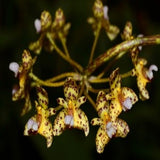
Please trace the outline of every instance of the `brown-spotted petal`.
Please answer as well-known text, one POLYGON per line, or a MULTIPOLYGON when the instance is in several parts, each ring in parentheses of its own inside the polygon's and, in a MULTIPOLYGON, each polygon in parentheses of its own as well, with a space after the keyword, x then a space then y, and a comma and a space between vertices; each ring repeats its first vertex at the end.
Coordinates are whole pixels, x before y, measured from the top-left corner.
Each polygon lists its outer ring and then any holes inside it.
POLYGON ((81 96, 83 97, 78 98, 76 105, 77 108, 79 108, 82 104, 86 102, 86 100, 85 96, 81 96))
POLYGON ((102 122, 101 118, 94 118, 91 120, 91 124, 94 126, 97 125, 101 125, 102 123, 102 122))
POLYGON ((57 101, 57 103, 65 108, 68 108, 68 105, 66 101, 62 98, 58 98, 57 101))
POLYGON ((117 91, 118 93, 121 87, 121 78, 119 72, 119 68, 115 69, 111 74, 110 77, 110 88, 112 93, 113 91, 113 94, 117 94, 117 91))
POLYGON ((74 116, 74 123, 73 127, 76 128, 77 128, 82 130, 83 128, 85 135, 86 136, 87 136, 89 132, 89 124, 88 119, 84 112, 80 109, 75 109, 74 116))
POLYGON ((138 100, 138 98, 134 91, 132 89, 125 87, 124 86, 121 90, 122 96, 122 100, 123 110, 125 111, 131 109, 133 104, 135 104, 138 100))
MULTIPOLYGON (((22 65, 24 70, 26 71, 30 70, 31 66, 33 65, 33 61, 30 53, 28 50, 24 50, 22 56, 22 65)), ((22 72, 23 72, 23 71, 22 70, 22 72)))
POLYGON ((98 130, 97 132, 96 139, 96 145, 97 151, 98 153, 102 153, 104 150, 105 145, 109 142, 110 138, 108 136, 106 132, 105 126, 103 125, 101 125, 98 130))
POLYGON ((128 125, 124 120, 117 118, 116 120, 112 122, 113 125, 116 129, 116 135, 114 136, 119 137, 126 137, 129 131, 129 126, 128 125))
POLYGON ((52 20, 51 14, 47 11, 43 11, 41 14, 41 31, 45 31, 47 29, 51 26, 52 20))
POLYGON ((70 77, 68 77, 65 82, 64 87, 64 94, 67 100, 68 99, 73 100, 77 100, 78 94, 78 87, 75 81, 70 77))
POLYGON ((66 109, 62 109, 64 110, 60 111, 56 118, 55 118, 53 126, 53 135, 55 136, 59 136, 61 134, 63 134, 61 133, 65 130, 66 126, 65 123, 65 119, 67 111, 66 109))
POLYGON ((48 99, 48 94, 45 89, 39 86, 38 88, 37 86, 37 90, 38 100, 39 105, 45 109, 49 108, 48 107, 49 100, 48 99))

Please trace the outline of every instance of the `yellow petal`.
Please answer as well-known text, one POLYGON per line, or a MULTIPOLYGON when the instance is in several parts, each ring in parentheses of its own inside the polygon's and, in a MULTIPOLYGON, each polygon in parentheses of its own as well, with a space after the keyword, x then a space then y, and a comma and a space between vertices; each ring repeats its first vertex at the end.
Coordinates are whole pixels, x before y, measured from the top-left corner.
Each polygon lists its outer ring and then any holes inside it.
POLYGON ((65 108, 68 108, 68 105, 66 101, 62 98, 58 98, 57 101, 57 103, 65 108))
POLYGON ((25 97, 25 103, 21 113, 21 116, 25 115, 25 114, 31 110, 32 106, 30 99, 30 96, 28 92, 25 97))
POLYGON ((128 22, 126 22, 124 30, 123 29, 122 39, 126 40, 130 40, 132 36, 132 24, 129 20, 128 22))
POLYGON ((59 136, 61 133, 62 135, 62 133, 64 130, 66 126, 64 122, 65 117, 66 115, 66 111, 68 110, 64 109, 61 111, 60 111, 56 118, 55 118, 53 126, 53 135, 55 136, 59 136))
POLYGON ((119 94, 121 87, 121 78, 119 74, 119 68, 116 69, 111 73, 110 78, 110 89, 113 95, 117 96, 119 94))
POLYGON ((109 114, 112 120, 115 120, 119 115, 122 111, 122 106, 119 101, 120 100, 116 98, 114 99, 110 102, 109 114))
POLYGON ((53 139, 53 134, 52 125, 49 120, 45 115, 42 115, 42 119, 38 130, 38 133, 45 137, 47 141, 47 147, 50 147, 52 143, 53 139))
POLYGON ((89 124, 88 119, 84 112, 80 109, 75 109, 74 116, 74 123, 73 127, 75 128, 82 129, 84 130, 85 136, 87 136, 89 132, 89 124))
POLYGON ((41 45, 40 40, 33 42, 29 45, 29 49, 37 54, 40 54, 42 47, 42 43, 41 45))
POLYGON ((129 131, 129 126, 128 125, 124 120, 117 118, 113 123, 112 121, 113 126, 117 129, 116 133, 116 137, 126 137, 129 131))
POLYGON ((103 2, 102 4, 101 0, 95 0, 93 8, 93 13, 96 18, 101 19, 104 15, 103 6, 103 2))
POLYGON ((109 27, 107 27, 106 33, 108 37, 110 40, 114 40, 116 38, 120 31, 118 27, 114 25, 111 25, 110 23, 109 27))
POLYGON ((85 96, 81 96, 83 97, 78 98, 76 105, 77 108, 79 108, 82 104, 86 102, 86 100, 85 96))
POLYGON ((102 153, 104 150, 105 145, 109 142, 110 138, 108 136, 106 132, 105 126, 103 125, 101 125, 97 132, 96 139, 96 145, 97 151, 98 153, 102 153))
POLYGON ((137 78, 137 85, 139 89, 140 93, 140 99, 143 100, 149 99, 149 94, 146 88, 146 83, 147 85, 148 80, 143 77, 143 75, 139 75, 137 78))
POLYGON ((47 117, 49 117, 56 114, 56 110, 54 108, 50 108, 46 111, 47 117))
POLYGON ((122 96, 123 94, 124 99, 129 98, 130 98, 130 99, 132 103, 133 104, 137 102, 138 100, 138 98, 134 91, 132 89, 125 87, 124 86, 121 90, 122 92, 122 96))
POLYGON ((55 14, 55 18, 53 23, 52 26, 53 29, 59 29, 63 26, 65 22, 65 18, 64 15, 63 10, 59 8, 56 12, 55 14))
POLYGON ((91 124, 94 126, 97 125, 101 125, 102 124, 102 120, 99 118, 94 118, 91 120, 91 124))
POLYGON ((23 70, 27 71, 28 73, 28 69, 29 71, 31 67, 33 63, 33 62, 30 52, 26 50, 24 50, 22 56, 22 62, 23 70))
POLYGON ((48 107, 49 100, 48 99, 48 94, 45 89, 41 87, 37 87, 37 88, 38 102, 40 106, 44 108, 45 109, 49 108, 48 107))
POLYGON ((49 12, 47 11, 43 11, 41 14, 41 30, 43 31, 49 28, 50 27, 52 22, 52 18, 49 12))
POLYGON ((97 108, 96 109, 98 113, 98 114, 100 118, 103 114, 103 112, 108 112, 109 106, 109 102, 107 101, 105 92, 101 91, 98 93, 98 94, 96 102, 96 106, 97 108))
POLYGON ((75 81, 70 77, 69 76, 66 80, 65 84, 64 85, 64 94, 67 100, 68 99, 73 100, 77 100, 78 94, 78 87, 75 81))

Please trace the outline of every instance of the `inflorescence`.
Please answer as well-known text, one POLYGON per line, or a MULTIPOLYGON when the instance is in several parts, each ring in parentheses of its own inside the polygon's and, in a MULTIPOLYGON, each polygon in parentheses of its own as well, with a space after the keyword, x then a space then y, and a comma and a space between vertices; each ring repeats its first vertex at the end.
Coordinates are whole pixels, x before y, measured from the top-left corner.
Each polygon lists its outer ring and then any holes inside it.
POLYGON ((66 128, 76 128, 84 131, 86 137, 89 133, 89 121, 85 112, 80 107, 88 100, 97 113, 97 118, 93 118, 91 121, 91 125, 98 125, 99 127, 96 137, 96 147, 98 153, 102 153, 106 144, 114 137, 126 137, 129 131, 129 125, 118 116, 122 113, 132 109, 133 105, 139 100, 145 100, 149 99, 149 94, 146 88, 147 83, 150 83, 153 77, 153 71, 158 71, 158 67, 152 63, 147 69, 147 59, 139 57, 139 53, 142 49, 142 46, 160 44, 160 35, 146 36, 141 35, 133 36, 132 33, 132 26, 131 22, 127 22, 121 35, 122 39, 121 43, 111 48, 93 60, 97 42, 101 31, 104 30, 110 40, 114 40, 120 32, 118 27, 110 23, 107 6, 103 6, 101 0, 95 0, 93 7, 93 17, 88 18, 88 22, 92 27, 94 35, 94 39, 87 68, 83 68, 79 63, 72 59, 67 47, 67 37, 71 24, 67 23, 62 9, 58 9, 55 13, 55 17, 53 21, 51 14, 47 11, 42 11, 40 19, 36 19, 34 23, 36 31, 39 35, 39 39, 29 45, 29 49, 22 52, 22 63, 11 62, 9 65, 9 69, 14 72, 14 76, 19 79, 19 84, 14 87, 12 91, 12 100, 15 101, 24 99, 24 106, 21 115, 24 115, 30 111, 33 105, 30 96, 31 89, 36 89, 37 97, 35 104, 36 113, 28 121, 25 126, 24 135, 32 135, 39 134, 45 137, 47 141, 47 147, 51 146, 54 137, 61 135, 66 128), (73 68, 73 72, 66 72, 46 80, 43 80, 36 76, 33 71, 33 67, 44 48, 48 52, 56 51, 62 59, 69 63, 73 68), (125 54, 129 54, 134 67, 126 73, 120 74, 120 68, 116 68, 111 73, 109 70, 115 63, 119 59, 125 54), (57 106, 52 108, 49 105, 48 93, 44 87, 61 87, 62 85, 64 89, 64 98, 57 98, 57 106), (130 77, 136 77, 139 91, 139 97, 132 89, 122 85, 121 79, 132 76, 130 77), (93 85, 99 83, 109 83, 109 88, 100 89, 94 88, 93 85), (109 60, 111 61, 108 64, 98 75, 94 75, 96 69, 109 60), (56 43, 58 39, 62 43, 62 49, 56 43), (48 118, 52 116, 56 116, 53 123, 48 118), (93 92, 97 97, 96 101, 92 98, 93 92), (111 75, 109 77, 105 77, 107 72, 111 75), (30 51, 35 53, 32 58, 30 51))

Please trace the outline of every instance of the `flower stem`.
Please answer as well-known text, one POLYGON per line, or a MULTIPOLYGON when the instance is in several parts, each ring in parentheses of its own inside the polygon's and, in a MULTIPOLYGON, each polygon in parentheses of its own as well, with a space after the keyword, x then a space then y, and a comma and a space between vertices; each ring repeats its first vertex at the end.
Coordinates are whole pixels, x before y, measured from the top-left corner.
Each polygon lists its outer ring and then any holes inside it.
POLYGON ((50 87, 59 87, 64 85, 64 81, 57 82, 53 83, 51 82, 47 82, 40 79, 35 75, 31 72, 29 75, 29 77, 35 81, 35 85, 40 85, 50 87))
POLYGON ((91 51, 89 62, 89 64, 92 62, 95 50, 97 43, 100 33, 101 27, 101 22, 99 22, 97 26, 97 28, 96 32, 95 37, 91 51))
POLYGON ((91 104, 94 108, 96 111, 96 105, 92 98, 91 98, 87 92, 84 92, 84 94, 87 98, 91 104))
POLYGON ((67 73, 63 73, 57 76, 50 78, 44 81, 47 82, 53 82, 67 77, 73 77, 78 74, 75 72, 65 72, 67 73))
POLYGON ((83 67, 79 64, 70 58, 65 55, 57 46, 52 38, 49 33, 47 33, 47 37, 57 52, 61 57, 72 65, 81 72, 83 72, 83 67))
POLYGON ((70 58, 70 53, 69 55, 68 49, 66 45, 66 39, 60 31, 58 34, 60 39, 65 52, 66 56, 70 58))
POLYGON ((85 73, 88 75, 90 75, 100 66, 114 56, 116 56, 116 55, 124 53, 124 54, 128 51, 134 47, 142 46, 147 45, 151 45, 160 44, 160 35, 155 35, 151 36, 143 37, 138 37, 132 40, 128 40, 123 42, 119 44, 114 47, 113 47, 108 50, 103 54, 102 54, 99 56, 86 68, 85 73))

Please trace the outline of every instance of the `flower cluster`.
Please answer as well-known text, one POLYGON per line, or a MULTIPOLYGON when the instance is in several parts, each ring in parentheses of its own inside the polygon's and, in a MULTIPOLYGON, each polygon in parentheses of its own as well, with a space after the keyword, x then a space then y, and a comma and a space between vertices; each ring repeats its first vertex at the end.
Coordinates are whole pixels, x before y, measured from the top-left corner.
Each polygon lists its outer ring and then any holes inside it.
POLYGON ((108 13, 108 7, 103 5, 102 0, 95 0, 93 7, 93 16, 88 19, 88 23, 92 25, 94 36, 93 44, 91 48, 90 56, 87 67, 83 68, 79 63, 72 59, 67 47, 67 35, 70 27, 70 23, 66 23, 65 17, 62 9, 58 9, 55 13, 55 17, 53 21, 51 14, 47 11, 42 11, 40 19, 35 19, 35 27, 36 31, 39 35, 39 39, 29 45, 29 50, 24 50, 22 54, 22 63, 11 62, 9 65, 9 69, 14 72, 15 77, 18 78, 19 82, 12 90, 12 100, 15 101, 24 99, 24 106, 21 115, 24 115, 31 110, 33 105, 35 107, 36 113, 28 120, 25 126, 24 133, 25 136, 39 134, 46 138, 47 143, 47 147, 50 147, 55 136, 60 136, 67 128, 75 128, 83 131, 86 137, 89 133, 89 120, 86 113, 79 107, 87 101, 90 102, 91 106, 96 110, 98 117, 91 119, 91 125, 99 125, 96 137, 96 148, 98 153, 102 153, 107 143, 114 137, 126 137, 129 132, 129 127, 126 121, 119 118, 120 114, 129 110, 131 110, 132 106, 139 100, 145 100, 149 99, 149 93, 146 88, 146 86, 153 78, 153 71, 158 71, 158 67, 152 63, 147 69, 147 59, 139 57, 139 53, 144 45, 160 44, 160 35, 155 35, 146 37, 141 35, 136 37, 132 35, 132 26, 131 22, 127 22, 121 34, 122 42, 101 54, 93 60, 94 54, 98 39, 102 29, 104 29, 109 39, 114 40, 120 31, 118 27, 110 23, 108 13), (33 67, 38 57, 43 50, 43 48, 50 52, 54 50, 64 60, 73 67, 73 71, 68 71, 44 80, 35 75, 33 67), (113 66, 125 53, 129 53, 132 61, 132 69, 125 73, 120 74, 120 66, 112 71, 113 66), (64 91, 64 98, 57 98, 57 106, 53 107, 49 107, 49 101, 47 87, 63 87, 64 91), (137 87, 140 93, 135 93, 130 87, 123 87, 122 79, 128 77, 136 77, 137 81, 137 87), (36 93, 37 99, 32 99, 31 92, 30 91, 36 89, 36 93), (99 83, 105 83, 104 88, 98 88, 99 83), (56 39, 60 40, 61 46, 60 48, 56 43, 56 39), (49 117, 54 116, 54 121, 53 123, 49 117), (107 66, 102 64, 110 60, 107 66), (34 57, 32 57, 30 51, 35 53, 34 57), (98 67, 102 66, 102 70, 98 67), (96 101, 93 97, 97 97, 96 101), (34 105, 32 104, 34 100, 34 105))

